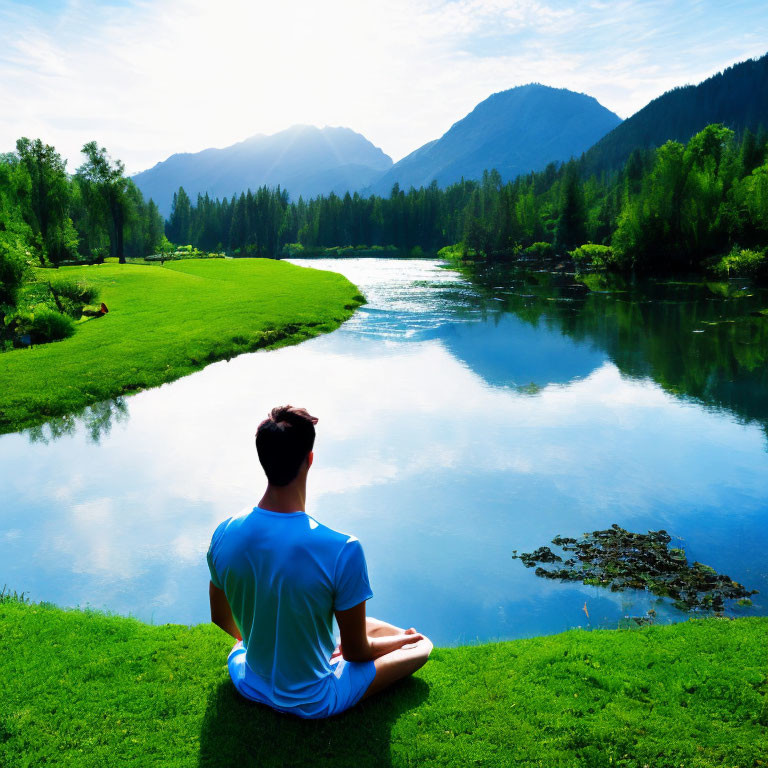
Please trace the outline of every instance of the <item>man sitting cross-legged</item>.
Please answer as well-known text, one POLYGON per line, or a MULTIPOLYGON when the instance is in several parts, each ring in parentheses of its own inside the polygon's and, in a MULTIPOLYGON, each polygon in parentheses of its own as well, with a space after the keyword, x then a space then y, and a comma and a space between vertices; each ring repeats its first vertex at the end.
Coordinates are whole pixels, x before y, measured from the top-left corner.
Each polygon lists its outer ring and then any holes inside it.
POLYGON ((257 453, 269 483, 259 504, 248 514, 223 521, 214 532, 207 557, 211 576, 210 599, 212 621, 238 640, 228 657, 229 673, 238 691, 247 698, 304 718, 322 718, 337 714, 424 666, 432 649, 432 642, 412 628, 403 629, 366 616, 366 600, 372 597, 363 550, 357 538, 327 528, 305 512, 307 474, 312 464, 316 420, 303 409, 287 406, 276 408, 258 427, 256 438, 257 453), (333 648, 332 620, 335 614, 341 635, 340 646, 333 648))

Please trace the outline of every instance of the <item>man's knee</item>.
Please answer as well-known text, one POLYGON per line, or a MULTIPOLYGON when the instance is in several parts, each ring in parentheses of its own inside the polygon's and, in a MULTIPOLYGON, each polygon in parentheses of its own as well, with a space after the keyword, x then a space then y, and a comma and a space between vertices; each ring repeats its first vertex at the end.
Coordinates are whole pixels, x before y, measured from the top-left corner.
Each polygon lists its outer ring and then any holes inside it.
POLYGON ((433 649, 433 643, 426 637, 424 637, 416 643, 411 650, 413 653, 414 671, 422 667, 427 661, 433 649))

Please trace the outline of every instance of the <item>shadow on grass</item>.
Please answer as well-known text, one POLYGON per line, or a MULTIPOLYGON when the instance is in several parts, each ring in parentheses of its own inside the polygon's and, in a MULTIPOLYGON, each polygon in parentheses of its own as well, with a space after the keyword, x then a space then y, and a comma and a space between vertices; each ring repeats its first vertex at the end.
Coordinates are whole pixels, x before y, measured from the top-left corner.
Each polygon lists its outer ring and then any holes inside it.
POLYGON ((224 766, 256 766, 260 768, 313 766, 333 766, 339 768, 370 766, 384 767, 393 765, 391 750, 391 731, 395 722, 424 701, 430 689, 423 680, 408 678, 390 689, 357 705, 345 713, 325 720, 305 720, 277 713, 265 706, 245 700, 236 691, 230 681, 226 681, 213 690, 209 698, 201 732, 199 766, 209 768, 224 766))

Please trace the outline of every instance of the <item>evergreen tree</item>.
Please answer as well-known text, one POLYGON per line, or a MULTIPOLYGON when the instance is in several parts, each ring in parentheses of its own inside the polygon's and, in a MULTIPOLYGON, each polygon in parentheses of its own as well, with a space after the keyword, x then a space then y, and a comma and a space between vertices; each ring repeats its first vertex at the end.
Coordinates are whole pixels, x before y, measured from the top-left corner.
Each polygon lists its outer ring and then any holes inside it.
POLYGON ((565 172, 560 182, 559 212, 555 235, 555 247, 561 250, 569 250, 583 243, 586 238, 586 209, 583 189, 575 161, 571 160, 565 167, 565 172))
POLYGON ((178 192, 174 194, 171 215, 168 224, 166 234, 171 241, 179 245, 183 245, 190 244, 191 240, 191 204, 190 199, 183 187, 179 187, 178 192))

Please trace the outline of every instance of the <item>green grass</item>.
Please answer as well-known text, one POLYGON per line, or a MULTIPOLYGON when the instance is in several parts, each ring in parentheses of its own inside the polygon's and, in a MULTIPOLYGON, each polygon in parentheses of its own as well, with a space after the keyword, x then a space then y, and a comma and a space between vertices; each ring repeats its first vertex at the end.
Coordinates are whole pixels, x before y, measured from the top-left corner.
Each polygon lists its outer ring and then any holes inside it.
POLYGON ((110 311, 107 316, 78 324, 76 334, 68 340, 0 354, 0 433, 14 431, 81 409, 90 404, 151 387, 182 377, 212 362, 257 349, 292 343, 332 330, 349 317, 362 300, 355 286, 340 275, 303 268, 275 260, 244 259, 240 260, 192 260, 167 263, 164 267, 114 264, 62 268, 55 276, 84 280, 97 286, 110 311))
POLYGON ((214 626, 148 625, 135 620, 86 611, 66 611, 47 605, 24 605, 12 600, 0 603, 0 765, 21 768, 28 766, 288 766, 442 766, 643 767, 765 766, 768 761, 767 710, 768 618, 707 619, 630 631, 571 631, 560 635, 471 647, 436 649, 430 662, 415 677, 329 721, 299 721, 240 699, 229 682, 224 661, 232 640, 214 626))

